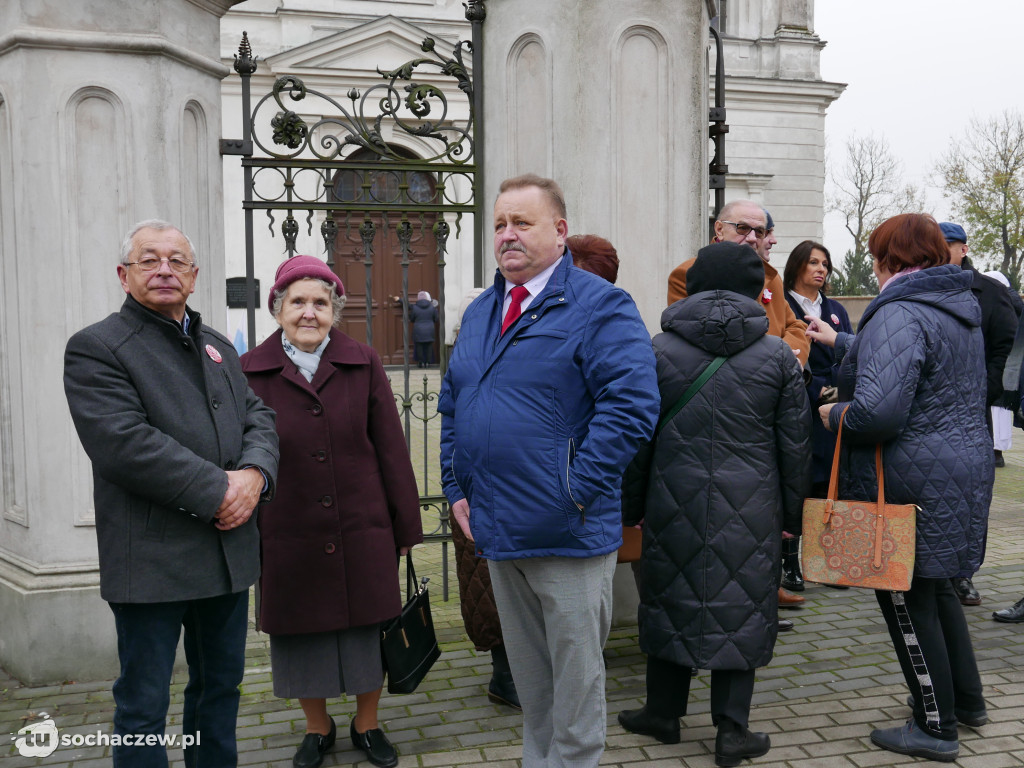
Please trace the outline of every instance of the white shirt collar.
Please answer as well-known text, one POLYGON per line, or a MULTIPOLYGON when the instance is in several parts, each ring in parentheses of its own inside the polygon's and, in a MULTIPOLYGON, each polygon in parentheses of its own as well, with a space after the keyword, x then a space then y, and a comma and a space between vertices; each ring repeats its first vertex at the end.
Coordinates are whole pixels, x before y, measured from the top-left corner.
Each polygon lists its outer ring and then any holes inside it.
POLYGON ((790 290, 789 293, 797 302, 804 312, 804 315, 811 316, 819 320, 821 316, 822 297, 820 291, 816 296, 814 300, 809 299, 794 290, 790 290))
MULTIPOLYGON (((546 269, 522 285, 528 290, 529 295, 521 304, 521 308, 523 312, 544 289, 547 283, 560 263, 561 263, 561 256, 546 269)), ((503 313, 507 310, 508 306, 511 302, 510 291, 516 285, 506 280, 503 313)))

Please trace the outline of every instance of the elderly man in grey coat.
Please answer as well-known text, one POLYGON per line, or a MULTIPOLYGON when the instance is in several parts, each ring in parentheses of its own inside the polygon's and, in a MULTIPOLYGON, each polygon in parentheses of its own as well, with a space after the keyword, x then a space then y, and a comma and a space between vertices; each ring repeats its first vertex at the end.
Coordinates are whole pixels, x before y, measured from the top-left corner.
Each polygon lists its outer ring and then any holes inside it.
POLYGON ((102 597, 111 605, 117 633, 121 674, 114 685, 114 766, 167 766, 167 753, 159 737, 164 733, 175 652, 182 626, 190 679, 185 690, 182 745, 188 768, 237 764, 235 730, 248 617, 248 591, 259 573, 259 541, 253 509, 272 492, 278 464, 278 445, 273 412, 250 391, 231 341, 203 325, 200 315, 185 304, 195 287, 198 269, 191 241, 178 229, 163 221, 150 220, 134 225, 123 243, 117 272, 127 297, 119 311, 75 334, 66 345, 65 390, 76 429, 92 464, 102 597))

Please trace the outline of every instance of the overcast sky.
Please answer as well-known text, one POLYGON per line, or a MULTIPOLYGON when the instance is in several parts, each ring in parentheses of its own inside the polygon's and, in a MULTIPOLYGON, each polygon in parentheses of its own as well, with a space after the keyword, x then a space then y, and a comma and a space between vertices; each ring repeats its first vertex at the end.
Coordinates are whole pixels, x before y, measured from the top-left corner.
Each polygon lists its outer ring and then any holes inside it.
MULTIPOLYGON (((894 154, 903 162, 908 178, 923 187, 930 185, 929 174, 954 137, 962 134, 972 116, 987 118, 1008 108, 1024 110, 1024 44, 1024 0, 816 0, 814 26, 818 36, 827 43, 821 55, 821 73, 824 80, 848 84, 842 96, 828 109, 826 123, 827 159, 837 167, 841 162, 846 138, 853 133, 885 136, 894 154)), ((853 245, 837 215, 825 220, 825 244, 837 258, 853 245)), ((949 203, 933 185, 928 199, 938 220, 949 219, 949 203)))

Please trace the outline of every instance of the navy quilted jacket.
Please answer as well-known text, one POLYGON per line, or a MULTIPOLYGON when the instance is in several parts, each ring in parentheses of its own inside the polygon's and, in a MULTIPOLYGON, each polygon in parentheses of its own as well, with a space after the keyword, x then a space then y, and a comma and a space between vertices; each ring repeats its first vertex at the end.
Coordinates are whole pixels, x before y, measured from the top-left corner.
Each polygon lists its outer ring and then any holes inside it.
POLYGON ((992 444, 985 422, 986 379, 980 308, 971 291, 971 274, 949 264, 915 272, 890 284, 867 308, 839 371, 840 402, 830 413, 831 429, 837 429, 842 408, 849 406, 843 428, 843 450, 839 490, 841 498, 873 499, 878 495, 873 446, 882 441, 887 502, 918 504, 915 576, 941 578, 975 572, 980 565, 994 477, 992 444))
MULTIPOLYGON (((783 529, 799 532, 810 467, 810 415, 800 366, 789 346, 777 337, 767 336, 768 320, 758 302, 731 291, 705 291, 672 304, 662 315, 662 332, 654 340, 663 412, 667 413, 716 356, 729 357, 700 390, 661 430, 655 444, 646 491, 639 620, 641 650, 676 664, 704 669, 754 669, 770 662, 777 633, 777 598, 783 529)), ((635 507, 638 500, 629 498, 627 508, 635 507)))

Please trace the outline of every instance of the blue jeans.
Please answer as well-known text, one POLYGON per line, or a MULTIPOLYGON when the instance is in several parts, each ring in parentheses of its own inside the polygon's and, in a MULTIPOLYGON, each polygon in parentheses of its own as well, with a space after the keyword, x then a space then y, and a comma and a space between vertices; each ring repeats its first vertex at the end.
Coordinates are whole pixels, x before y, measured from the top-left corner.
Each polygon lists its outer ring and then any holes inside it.
MULTIPOLYGON (((120 675, 112 688, 115 702, 114 733, 120 735, 164 734, 175 654, 182 627, 185 631, 184 645, 190 680, 184 689, 183 735, 195 737, 194 743, 183 751, 186 768, 232 768, 237 765, 236 726, 240 683, 243 677, 248 611, 248 590, 238 593, 197 600, 160 603, 110 603, 117 631, 120 675)), ((167 751, 164 745, 113 747, 114 768, 167 768, 167 751)))

